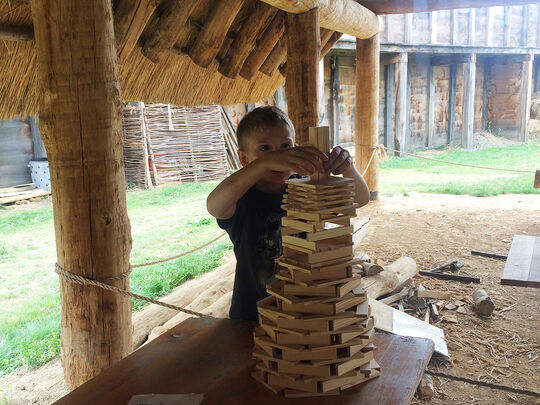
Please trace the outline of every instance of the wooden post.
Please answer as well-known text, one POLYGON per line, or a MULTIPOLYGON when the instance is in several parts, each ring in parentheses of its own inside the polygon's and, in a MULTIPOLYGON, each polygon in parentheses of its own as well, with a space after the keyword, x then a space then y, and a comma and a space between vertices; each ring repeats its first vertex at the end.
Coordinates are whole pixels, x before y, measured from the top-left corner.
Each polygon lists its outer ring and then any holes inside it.
POLYGON ((428 14, 430 14, 430 20, 429 24, 430 34, 430 43, 432 44, 437 42, 437 11, 432 11, 428 14))
MULTIPOLYGON (((529 6, 527 5, 523 5, 522 7, 521 5, 522 11, 522 23, 521 27, 520 46, 523 47, 527 47, 528 45, 528 30, 529 10, 529 6)), ((538 9, 538 4, 537 7, 538 9)))
POLYGON ((464 77, 465 81, 464 92, 463 119, 462 146, 468 150, 472 149, 473 145, 474 123, 474 104, 475 92, 476 70, 476 55, 471 55, 471 62, 464 63, 464 77))
POLYGON ((355 125, 355 144, 356 166, 360 173, 365 172, 365 179, 369 189, 371 199, 377 199, 378 195, 378 152, 370 147, 378 146, 378 124, 379 86, 379 68, 380 54, 379 33, 366 40, 356 39, 356 102, 355 125))
MULTIPOLYGON (((129 289, 128 269, 131 246, 130 226, 126 208, 125 180, 122 149, 121 102, 111 1, 31 0, 36 42, 38 81, 42 96, 40 110, 40 125, 49 160, 52 190, 58 264, 67 271, 94 279, 121 278, 105 282, 123 289, 129 289)), ((85 382, 131 352, 131 303, 129 297, 91 286, 83 286, 72 283, 61 277, 60 286, 62 313, 61 342, 65 380, 69 388, 74 388, 85 382)))
POLYGON ((454 141, 455 113, 456 105, 456 85, 457 67, 455 63, 450 65, 449 90, 449 94, 448 117, 448 132, 447 143, 449 144, 454 141))
POLYGON ((456 45, 458 41, 457 13, 457 9, 452 9, 451 12, 451 43, 452 45, 456 45))
POLYGON ((475 30, 476 24, 476 10, 472 7, 469 11, 468 32, 468 43, 470 46, 474 46, 475 42, 475 38, 476 28, 475 30))
POLYGON ((320 43, 319 16, 319 10, 316 8, 302 14, 287 14, 286 27, 287 69, 285 87, 289 115, 296 131, 296 144, 301 146, 308 145, 309 139, 309 127, 318 127, 318 91, 320 43))
POLYGON ((387 148, 395 149, 394 140, 394 135, 395 91, 394 83, 395 71, 395 65, 392 63, 385 65, 385 134, 384 143, 387 148))
POLYGON ((434 74, 435 66, 431 65, 428 68, 428 109, 427 132, 428 133, 427 140, 427 147, 432 149, 435 129, 435 121, 434 117, 435 115, 434 111, 435 107, 435 85, 434 74))
POLYGON ((339 96, 339 56, 331 56, 331 83, 332 105, 332 127, 333 131, 332 142, 332 146, 339 144, 340 139, 339 135, 340 119, 340 114, 339 107, 340 109, 339 96))
POLYGON ((144 169, 147 188, 152 189, 154 188, 151 177, 150 173, 149 160, 148 148, 146 126, 146 121, 144 117, 145 112, 144 111, 144 102, 138 102, 137 105, 139 109, 140 113, 140 121, 141 135, 143 142, 143 149, 144 169))
POLYGON ((483 59, 483 83, 482 106, 482 130, 486 130, 488 125, 487 121, 488 99, 488 89, 490 69, 491 64, 489 63, 489 59, 483 59))
POLYGON ((486 46, 488 46, 488 47, 492 45, 492 41, 493 21, 493 12, 492 7, 488 7, 487 12, 487 29, 486 36, 487 34, 486 41, 486 46))
POLYGON ((406 13, 408 14, 404 14, 404 24, 405 28, 404 33, 404 43, 409 44, 413 41, 412 40, 411 36, 412 32, 413 14, 411 13, 406 13))
POLYGON ((527 142, 528 140, 531 97, 532 83, 532 71, 534 58, 534 54, 530 53, 523 57, 522 67, 521 98, 521 107, 520 112, 521 116, 520 123, 520 131, 519 138, 520 142, 527 142))
POLYGON ((504 35, 503 44, 506 48, 510 46, 510 40, 511 20, 510 15, 511 11, 511 7, 509 6, 505 6, 504 9, 504 25, 503 29, 504 35))
POLYGON ((394 143, 399 152, 400 157, 404 156, 406 151, 406 140, 407 130, 406 126, 407 120, 407 80, 408 56, 404 52, 402 60, 395 64, 396 72, 396 93, 395 116, 395 136, 394 143))

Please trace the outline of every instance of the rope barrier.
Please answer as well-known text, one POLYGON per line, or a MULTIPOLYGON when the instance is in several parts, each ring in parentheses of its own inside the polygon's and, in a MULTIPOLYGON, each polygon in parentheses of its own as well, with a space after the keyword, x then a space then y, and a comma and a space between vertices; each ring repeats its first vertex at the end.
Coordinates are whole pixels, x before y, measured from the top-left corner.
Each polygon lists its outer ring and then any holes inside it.
MULTIPOLYGON (((420 159, 428 160, 451 165, 481 169, 508 172, 520 173, 535 174, 535 171, 531 170, 526 170, 512 169, 491 167, 466 164, 446 161, 427 157, 421 156, 417 154, 408 152, 407 154, 420 159)), ((382 145, 375 146, 371 145, 360 145, 358 146, 374 149, 374 154, 378 150, 384 149, 387 151, 402 153, 401 151, 386 147, 382 145)), ((367 168, 371 162, 372 158, 370 158, 364 174, 367 172, 367 168)))
POLYGON ((199 317, 208 317, 208 315, 170 304, 137 294, 131 292, 105 283, 108 281, 114 281, 121 280, 129 276, 133 268, 137 268, 167 262, 182 257, 206 247, 223 237, 227 233, 225 232, 206 243, 195 248, 177 255, 160 260, 151 262, 132 265, 122 274, 102 279, 93 279, 76 274, 63 268, 57 263, 55 265, 55 272, 61 276, 74 283, 85 285, 90 285, 129 296, 133 298, 151 303, 199 317))
POLYGON ((464 382, 474 385, 482 386, 486 387, 505 391, 529 396, 540 397, 540 393, 538 392, 522 389, 512 387, 498 384, 495 384, 478 380, 474 380, 469 378, 456 376, 451 374, 448 374, 428 369, 426 372, 431 375, 439 377, 447 378, 452 380, 464 382))

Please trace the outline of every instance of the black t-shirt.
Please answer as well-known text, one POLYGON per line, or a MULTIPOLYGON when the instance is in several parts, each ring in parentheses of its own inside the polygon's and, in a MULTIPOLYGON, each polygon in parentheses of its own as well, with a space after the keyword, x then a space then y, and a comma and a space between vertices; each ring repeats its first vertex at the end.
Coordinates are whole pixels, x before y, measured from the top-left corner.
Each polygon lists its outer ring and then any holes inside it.
POLYGON ((284 194, 268 194, 262 192, 255 187, 251 187, 238 201, 234 215, 229 219, 223 220, 217 219, 218 226, 227 231, 234 246, 234 250, 237 262, 232 301, 229 315, 231 319, 257 320, 258 313, 255 302, 267 297, 266 284, 273 281, 276 267, 274 260, 282 255, 281 238, 281 217, 285 216, 285 211, 280 207, 284 194))

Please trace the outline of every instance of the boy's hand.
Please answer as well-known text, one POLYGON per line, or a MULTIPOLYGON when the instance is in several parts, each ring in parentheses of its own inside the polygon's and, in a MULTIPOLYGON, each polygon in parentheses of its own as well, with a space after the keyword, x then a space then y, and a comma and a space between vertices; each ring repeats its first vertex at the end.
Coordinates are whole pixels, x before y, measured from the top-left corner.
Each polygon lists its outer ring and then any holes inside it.
POLYGON ((316 171, 324 173, 325 169, 323 163, 328 160, 328 157, 316 148, 312 146, 307 146, 303 147, 296 147, 283 150, 268 152, 261 156, 257 161, 269 170, 276 171, 291 171, 303 175, 309 175, 315 173, 316 171))
POLYGON ((328 160, 324 162, 325 173, 330 173, 336 175, 343 174, 353 168, 353 164, 352 159, 348 151, 340 146, 335 146, 331 152, 330 152, 328 160))

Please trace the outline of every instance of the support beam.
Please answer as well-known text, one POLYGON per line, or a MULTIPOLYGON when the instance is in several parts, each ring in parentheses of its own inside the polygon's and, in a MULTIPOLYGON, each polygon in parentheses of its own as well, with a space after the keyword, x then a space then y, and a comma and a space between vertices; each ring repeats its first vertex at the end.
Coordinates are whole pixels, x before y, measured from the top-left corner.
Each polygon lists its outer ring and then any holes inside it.
POLYGON ((408 64, 407 57, 404 57, 404 61, 395 64, 396 74, 396 87, 395 118, 394 144, 397 150, 399 150, 399 156, 401 157, 405 156, 406 151, 407 119, 407 90, 408 64))
POLYGON ((435 130, 435 96, 436 98, 435 90, 435 86, 434 73, 435 67, 431 65, 428 68, 428 108, 427 131, 427 147, 432 149, 435 130))
POLYGON ((276 72, 278 68, 284 61, 287 57, 287 40, 284 35, 277 43, 261 66, 259 70, 268 76, 272 76, 276 72))
POLYGON ((261 0, 266 3, 292 14, 297 14, 304 13, 318 7, 320 14, 320 26, 334 31, 338 31, 359 38, 369 38, 379 32, 379 22, 376 14, 356 2, 352 0, 303 0, 299 1, 293 0, 261 0))
POLYGON ((531 54, 524 55, 522 65, 522 72, 521 76, 522 80, 521 84, 521 88, 520 129, 519 142, 528 142, 529 130, 530 106, 531 102, 532 80, 532 74, 534 58, 534 54, 530 53, 531 54))
POLYGON ((369 189, 371 199, 378 199, 378 151, 371 148, 378 145, 378 117, 379 95, 379 62, 380 58, 379 43, 379 34, 371 38, 362 40, 357 38, 356 43, 356 102, 355 125, 355 146, 356 166, 360 173, 365 172, 365 179, 369 189))
POLYGON ((184 26, 187 22, 191 14, 198 2, 197 0, 170 0, 164 3, 165 9, 161 15, 155 26, 155 29, 143 44, 142 53, 154 63, 158 63, 167 52, 171 50, 177 41, 180 33, 183 32, 178 28, 184 26))
POLYGON ((13 41, 22 41, 24 42, 29 41, 33 41, 34 39, 33 26, 22 26, 4 25, 0 25, 0 40, 13 41))
POLYGON ((388 148, 395 149, 394 138, 394 131, 395 125, 394 121, 395 117, 395 86, 394 82, 395 74, 395 64, 387 64, 385 67, 385 126, 384 145, 388 148))
POLYGON ((284 12, 278 11, 270 24, 265 31, 261 38, 256 43, 254 48, 245 61, 240 72, 240 76, 250 81, 264 63, 267 57, 274 48, 285 31, 285 21, 284 12))
POLYGON ((383 53, 385 54, 381 54, 380 60, 380 64, 382 65, 386 65, 398 63, 403 62, 407 62, 407 54, 405 53, 383 53))
POLYGON ((144 29, 157 6, 157 0, 118 0, 114 13, 114 26, 118 59, 118 63, 123 63, 135 47, 144 29))
MULTIPOLYGON (((110 0, 79 1, 63 0, 32 0, 31 5, 35 31, 39 92, 48 96, 42 98, 40 108, 40 128, 47 151, 51 178, 58 264, 67 271, 94 279, 100 279, 116 287, 129 289, 128 269, 131 246, 130 224, 127 214, 122 143, 121 110, 122 103, 116 63, 117 58, 110 0)), ((80 286, 60 277, 60 290, 62 313, 61 339, 64 373, 67 386, 72 389, 85 382, 131 352, 131 303, 128 297, 91 286, 80 286)))
POLYGON ((472 61, 464 64, 464 79, 465 83, 464 88, 463 118, 462 146, 470 151, 473 147, 474 119, 474 106, 475 92, 476 70, 476 61, 472 61))
POLYGON ((482 106, 482 130, 486 130, 488 125, 487 121, 488 101, 488 87, 490 71, 491 64, 489 63, 489 59, 483 59, 483 83, 482 106))
POLYGON ((340 140, 339 132, 340 122, 340 116, 339 89, 339 56, 331 56, 331 77, 332 111, 332 129, 333 129, 331 146, 339 145, 340 140))
POLYGON ((470 9, 469 10, 468 31, 468 45, 470 46, 474 46, 475 44, 476 28, 476 9, 472 8, 470 9))
POLYGON ((288 112, 296 132, 296 144, 302 146, 309 145, 309 127, 317 127, 319 122, 318 109, 318 97, 319 59, 320 49, 319 10, 317 8, 301 14, 287 14, 286 25, 287 55, 287 67, 285 87, 288 106, 288 112))
POLYGON ((262 2, 257 2, 255 8, 243 25, 239 33, 238 33, 224 58, 219 65, 218 71, 225 76, 234 79, 238 76, 246 59, 255 47, 255 40, 260 31, 267 25, 269 20, 273 18, 278 10, 262 2))
POLYGON ((338 41, 341 37, 343 34, 339 32, 334 32, 326 43, 322 46, 320 54, 320 59, 322 60, 326 55, 338 41))
POLYGON ((229 29, 245 1, 243 0, 216 0, 204 25, 195 42, 189 51, 190 58, 198 65, 205 68, 209 66, 219 52, 229 29))
POLYGON ((431 11, 429 17, 430 43, 433 44, 437 42, 437 12, 435 11, 431 11))
POLYGON ((476 61, 476 54, 453 54, 455 55, 433 56, 429 59, 432 66, 437 66, 453 64, 457 64, 468 63, 476 61))
POLYGON ((449 90, 449 94, 448 117, 448 128, 447 143, 450 144, 454 142, 455 117, 456 103, 456 91, 457 67, 455 63, 450 65, 449 90))

